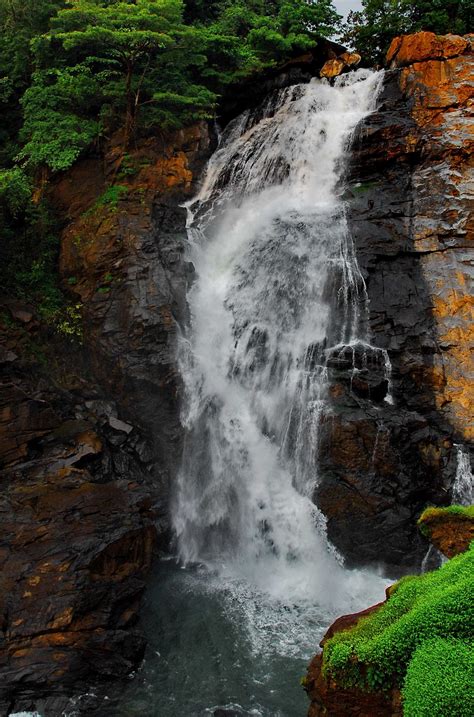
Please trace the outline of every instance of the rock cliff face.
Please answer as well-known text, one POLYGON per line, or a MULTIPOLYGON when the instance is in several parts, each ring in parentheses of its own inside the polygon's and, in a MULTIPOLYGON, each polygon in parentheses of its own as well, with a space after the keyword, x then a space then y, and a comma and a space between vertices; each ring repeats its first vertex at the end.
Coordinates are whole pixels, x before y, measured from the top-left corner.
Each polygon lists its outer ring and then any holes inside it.
MULTIPOLYGON (((72 690, 79 691, 97 679, 122 678, 142 659, 145 641, 137 626, 140 600, 155 548, 169 543, 168 501, 182 441, 178 400, 180 381, 175 362, 175 343, 179 324, 186 320, 186 287, 194 269, 184 261, 186 210, 180 205, 191 193, 212 144, 208 125, 202 124, 165 140, 142 140, 126 155, 117 144, 103 158, 83 160, 51 187, 51 199, 66 222, 61 244, 60 270, 64 286, 84 313, 84 341, 73 350, 44 332, 31 308, 3 301, 0 355, 0 466, 2 470, 0 568, 0 712, 46 706, 47 715, 60 715, 72 690)), ((456 466, 454 444, 469 442, 468 322, 470 309, 467 251, 471 229, 467 203, 469 73, 472 62, 470 40, 423 35, 394 42, 379 109, 357 133, 348 170, 351 228, 370 299, 373 342, 383 350, 368 356, 362 347, 351 347, 331 361, 333 412, 324 421, 321 456, 321 481, 315 499, 328 517, 329 537, 352 562, 371 562, 384 560, 396 569, 419 561, 427 545, 416 533, 416 519, 427 502, 448 503, 456 466), (393 366, 388 386, 386 356, 393 366)), ((294 62, 276 84, 306 81, 322 67, 319 59, 310 56, 294 62)), ((243 89, 223 107, 223 118, 229 119, 249 96, 243 89)), ((275 77, 257 91, 270 90, 275 77)))
POLYGON ((472 441, 472 299, 469 270, 473 233, 469 171, 472 148, 472 85, 473 69, 472 38, 438 37, 428 32, 393 41, 378 110, 361 125, 354 139, 348 175, 349 189, 349 223, 370 301, 370 321, 374 344, 386 351, 391 363, 390 387, 386 379, 384 356, 358 347, 332 364, 333 413, 325 422, 322 449, 322 479, 315 499, 328 517, 329 537, 352 562, 384 561, 396 572, 403 566, 419 564, 427 545, 416 529, 416 519, 427 504, 448 504, 456 470, 456 445, 472 441))
POLYGON ((185 297, 189 268, 184 261, 186 211, 179 206, 192 190, 193 178, 207 155, 210 141, 206 123, 177 134, 166 145, 160 140, 145 141, 126 156, 113 146, 104 159, 82 161, 51 189, 51 198, 67 221, 61 244, 60 270, 65 286, 83 313, 83 345, 62 344, 36 320, 34 309, 5 301, 2 310, 0 442, 2 539, 0 549, 0 714, 15 709, 40 709, 49 715, 61 714, 73 690, 78 694, 101 680, 125 677, 142 659, 146 640, 136 625, 141 597, 156 547, 168 543, 168 504, 170 480, 180 453, 179 405, 177 399, 179 380, 175 364, 175 341, 178 322, 185 320, 185 297))

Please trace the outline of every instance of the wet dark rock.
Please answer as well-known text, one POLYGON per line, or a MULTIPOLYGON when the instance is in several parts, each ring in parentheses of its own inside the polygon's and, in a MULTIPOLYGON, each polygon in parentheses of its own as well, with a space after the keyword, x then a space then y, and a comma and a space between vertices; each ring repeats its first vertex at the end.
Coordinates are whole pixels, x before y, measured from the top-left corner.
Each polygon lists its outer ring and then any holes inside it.
POLYGON ((89 211, 103 190, 115 152, 103 161, 90 159, 79 164, 53 188, 51 200, 69 219, 62 241, 61 268, 67 288, 84 307, 84 346, 63 344, 34 319, 15 313, 15 327, 5 327, 0 344, 0 466, 3 472, 0 499, 0 714, 15 709, 40 709, 48 717, 58 717, 76 702, 82 713, 107 714, 100 685, 127 678, 143 659, 146 641, 138 622, 140 604, 154 553, 169 546, 169 486, 180 454, 179 377, 175 362, 177 325, 186 320, 186 292, 190 269, 184 259, 186 211, 179 205, 192 190, 193 170, 201 166, 210 145, 206 124, 179 133, 168 148, 156 140, 134 150, 140 173, 133 177, 123 208, 89 211), (32 359, 27 347, 34 341, 47 356, 41 364, 32 359))
POLYGON ((395 574, 419 566, 428 549, 427 541, 417 533, 416 520, 427 504, 449 504, 457 466, 455 443, 468 444, 472 439, 469 414, 472 410, 472 382, 469 352, 470 295, 466 249, 473 230, 467 190, 470 146, 467 135, 470 68, 473 56, 464 55, 443 61, 429 61, 387 72, 377 111, 362 123, 355 134, 347 177, 348 220, 370 301, 371 343, 385 351, 391 366, 390 377, 384 370, 382 355, 364 366, 362 350, 339 349, 328 361, 333 413, 325 417, 322 428, 320 482, 314 498, 328 518, 328 536, 352 564, 381 562, 395 574))
POLYGON ((60 715, 59 706, 79 683, 85 687, 97 680, 97 675, 117 678, 128 674, 142 658, 145 644, 144 638, 136 628, 140 599, 151 562, 156 537, 155 520, 149 486, 150 476, 131 446, 112 446, 91 413, 86 421, 73 418, 78 399, 43 378, 39 381, 31 364, 19 360, 1 373, 0 402, 3 417, 15 416, 15 420, 0 423, 0 464, 2 469, 0 575, 0 703, 16 709, 30 693, 37 703, 44 694, 51 700, 47 715, 60 715))

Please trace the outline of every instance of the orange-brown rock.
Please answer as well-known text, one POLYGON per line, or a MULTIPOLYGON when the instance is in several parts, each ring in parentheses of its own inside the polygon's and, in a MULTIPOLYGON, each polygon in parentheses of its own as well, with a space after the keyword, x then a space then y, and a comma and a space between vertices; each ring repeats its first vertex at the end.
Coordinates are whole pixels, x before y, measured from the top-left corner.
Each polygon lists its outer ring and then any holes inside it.
POLYGON ((394 38, 388 51, 387 56, 387 63, 393 67, 400 67, 430 60, 444 60, 459 56, 466 52, 470 45, 469 39, 454 35, 450 35, 438 36, 431 32, 420 32, 418 33, 394 38))
POLYGON ((346 68, 355 67, 361 62, 361 56, 357 53, 352 53, 347 51, 336 57, 333 57, 325 62, 320 72, 320 76, 331 80, 340 75, 346 68))
POLYGON ((186 212, 180 205, 190 193, 195 167, 201 165, 209 146, 207 125, 202 123, 172 135, 166 144, 156 139, 145 139, 125 156, 119 146, 111 149, 103 162, 96 162, 95 175, 102 175, 95 185, 101 188, 99 196, 91 196, 87 178, 91 165, 87 163, 88 173, 80 162, 54 188, 52 198, 57 206, 69 212, 71 220, 64 231, 61 244, 60 267, 65 286, 81 305, 85 323, 85 342, 88 347, 88 360, 95 377, 107 390, 111 398, 120 400, 131 422, 150 428, 158 424, 167 437, 162 439, 163 448, 176 461, 176 434, 179 429, 179 412, 174 401, 178 380, 174 359, 177 322, 185 317, 185 291, 189 266, 184 259, 186 212))
POLYGON ((428 508, 422 515, 418 523, 421 531, 439 551, 443 553, 446 557, 451 558, 466 551, 474 539, 474 510, 450 508, 428 508))
POLYGON ((379 603, 357 613, 341 616, 335 620, 326 632, 320 643, 320 647, 323 648, 327 641, 337 633, 347 630, 357 625, 360 619, 371 615, 379 609, 383 603, 379 603))
POLYGON ((346 61, 341 58, 334 58, 336 59, 331 59, 326 62, 320 72, 320 76, 324 78, 332 79, 336 77, 341 74, 346 65, 346 61))
POLYGON ((348 66, 356 66, 361 62, 362 58, 360 54, 353 52, 345 52, 339 56, 339 59, 343 61, 348 66))
POLYGON ((432 164, 436 176, 432 177, 431 192, 426 192, 420 187, 420 217, 414 226, 414 247, 420 254, 424 274, 430 286, 432 310, 441 349, 434 357, 432 371, 443 375, 444 383, 435 394, 438 409, 449 413, 449 418, 463 440, 470 441, 474 440, 474 428, 471 421, 474 402, 473 361, 472 349, 474 337, 474 302, 468 266, 463 257, 474 237, 473 213, 465 210, 470 184, 470 171, 468 159, 474 150, 474 134, 469 110, 474 94, 472 79, 474 72, 474 59, 468 38, 445 37, 436 39, 445 60, 417 62, 403 69, 399 79, 402 92, 413 101, 412 114, 425 147, 435 161, 445 164, 442 172, 439 164, 432 164), (457 234, 457 245, 445 246, 450 231, 457 234), (421 210, 422 205, 426 207, 424 217, 421 210))
POLYGON ((322 671, 322 655, 318 654, 310 663, 305 684, 305 688, 311 701, 307 717, 402 717, 403 712, 402 708, 401 697, 399 690, 392 690, 387 692, 369 693, 356 688, 346 689, 340 688, 334 680, 324 678, 322 671))

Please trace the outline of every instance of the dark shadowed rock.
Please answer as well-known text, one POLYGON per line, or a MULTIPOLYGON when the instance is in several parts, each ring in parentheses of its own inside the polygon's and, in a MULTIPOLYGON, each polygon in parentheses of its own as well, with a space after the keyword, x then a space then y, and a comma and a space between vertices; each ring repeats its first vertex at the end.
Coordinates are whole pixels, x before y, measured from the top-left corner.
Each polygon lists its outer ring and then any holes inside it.
MULTIPOLYGON (((169 485, 180 454, 179 377, 175 362, 177 326, 186 319, 186 290, 190 270, 183 257, 186 235, 186 211, 179 205, 192 190, 193 170, 201 165, 210 144, 206 124, 178 133, 166 147, 159 140, 145 141, 130 158, 136 168, 122 202, 110 205, 99 202, 106 186, 120 170, 124 155, 114 146, 104 160, 86 159, 57 181, 50 198, 68 221, 62 238, 61 269, 66 288, 82 306, 84 321, 83 345, 63 344, 42 328, 32 313, 24 330, 25 316, 7 302, 15 327, 3 327, 0 358, 0 464, 2 468, 0 566, 0 713, 13 709, 42 709, 48 717, 60 716, 74 695, 91 695, 101 683, 124 680, 142 661, 146 643, 138 624, 139 607, 155 549, 169 543, 169 485), (39 364, 31 354, 31 345, 42 358, 39 364)), ((99 691, 93 705, 79 699, 82 714, 94 709, 101 716, 105 714, 99 691)))
POLYGON ((387 71, 377 110, 360 125, 353 141, 351 161, 347 171, 349 223, 370 301, 371 342, 384 351, 392 370, 384 374, 383 354, 364 366, 360 350, 351 355, 352 346, 329 359, 333 413, 324 419, 322 428, 320 480, 315 499, 327 517, 329 537, 351 563, 383 562, 395 573, 420 563, 429 546, 416 529, 416 519, 427 504, 448 504, 457 466, 455 443, 468 444, 472 437, 472 360, 469 354, 472 299, 469 277, 468 248, 473 236, 468 186, 472 141, 468 131, 473 59, 466 39, 425 34, 393 42, 398 64, 404 68, 387 71))

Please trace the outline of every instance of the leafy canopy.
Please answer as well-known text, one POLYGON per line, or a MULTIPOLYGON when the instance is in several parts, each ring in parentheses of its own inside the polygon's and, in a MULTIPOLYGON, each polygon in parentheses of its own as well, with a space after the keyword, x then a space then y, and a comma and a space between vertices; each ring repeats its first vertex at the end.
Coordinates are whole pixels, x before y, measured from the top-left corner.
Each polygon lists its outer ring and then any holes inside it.
POLYGON ((474 16, 474 0, 362 0, 363 11, 351 12, 343 29, 342 41, 358 50, 367 64, 383 62, 391 41, 395 36, 425 30, 432 31, 438 34, 445 34, 450 32, 461 35, 472 31, 474 16))
POLYGON ((23 165, 33 168, 46 165, 54 171, 67 169, 85 149, 121 129, 125 146, 137 132, 158 129, 173 129, 213 115, 218 96, 227 85, 263 68, 271 66, 315 44, 316 35, 330 35, 339 21, 331 0, 274 0, 270 2, 233 0, 206 3, 175 0, 72 0, 54 3, 49 0, 37 24, 37 33, 29 33, 28 49, 32 65, 31 80, 21 100, 25 120, 20 132, 21 150, 18 156, 23 165), (49 29, 43 30, 48 17, 49 29))
POLYGON ((25 143, 19 158, 34 166, 46 164, 53 170, 67 169, 84 149, 104 135, 122 127, 127 145, 140 120, 146 127, 155 124, 165 129, 209 116, 215 102, 215 95, 202 85, 194 84, 192 74, 207 61, 201 50, 203 44, 198 32, 182 23, 183 3, 179 0, 138 0, 134 3, 122 2, 97 3, 90 0, 77 0, 72 6, 58 12, 52 20, 50 32, 33 39, 32 46, 38 68, 22 100, 25 121, 21 136, 25 143))

